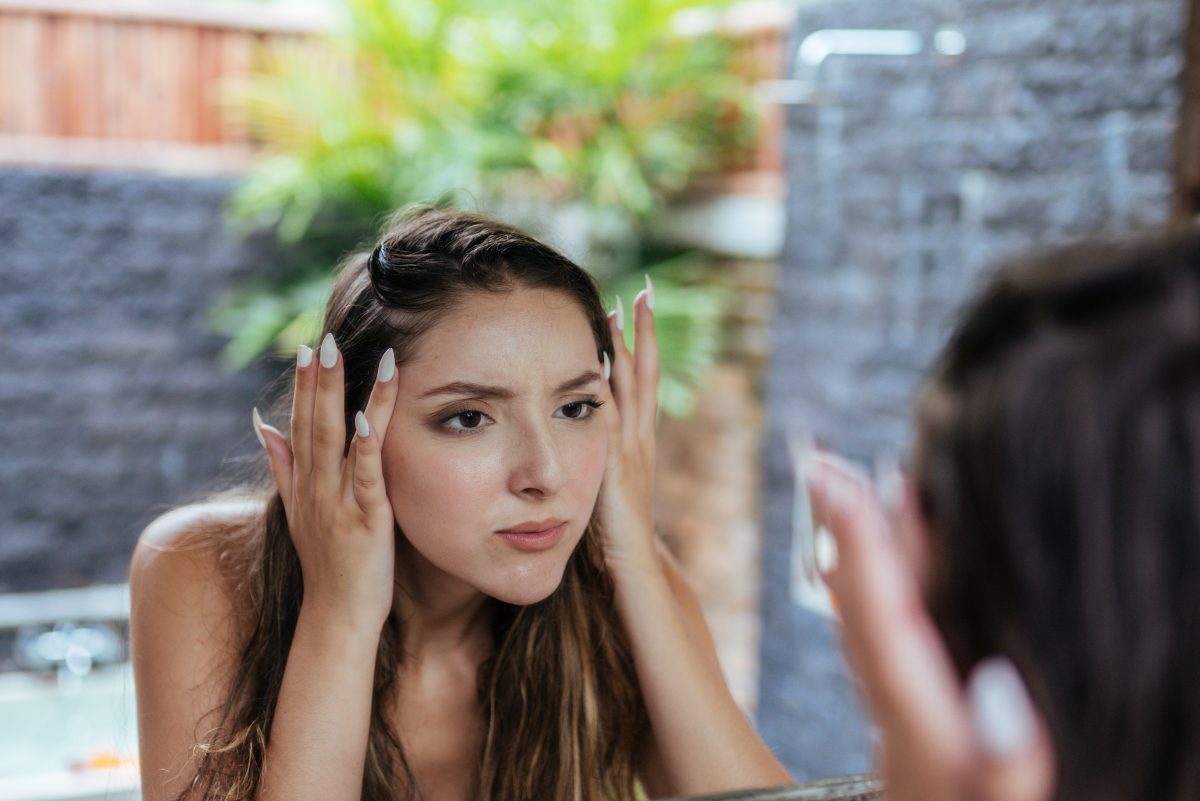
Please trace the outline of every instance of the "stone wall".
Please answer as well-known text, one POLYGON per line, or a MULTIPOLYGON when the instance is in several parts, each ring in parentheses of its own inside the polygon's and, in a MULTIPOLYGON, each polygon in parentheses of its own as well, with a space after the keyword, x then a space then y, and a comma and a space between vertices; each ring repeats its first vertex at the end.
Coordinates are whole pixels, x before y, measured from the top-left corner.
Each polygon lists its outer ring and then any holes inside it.
POLYGON ((1179 0, 965 0, 943 3, 814 0, 801 5, 794 41, 824 28, 904 28, 929 36, 941 25, 954 25, 965 35, 967 51, 958 60, 928 53, 907 57, 831 56, 818 71, 799 69, 796 76, 816 82, 825 101, 790 107, 786 153, 790 194, 787 241, 781 270, 772 367, 768 378, 762 670, 758 721, 770 744, 801 778, 864 770, 869 764, 869 742, 827 624, 790 601, 791 476, 783 438, 790 425, 802 425, 842 452, 865 463, 905 445, 908 405, 918 376, 944 340, 955 310, 988 264, 1031 246, 1158 225, 1167 218, 1186 4, 1179 0))
POLYGON ((231 376, 220 371, 216 360, 222 341, 210 333, 204 317, 214 300, 239 280, 265 269, 274 257, 270 240, 237 240, 228 230, 221 211, 233 179, 66 172, 0 168, 0 341, 4 352, 0 372, 0 592, 38 590, 126 580, 129 555, 140 529, 164 506, 188 500, 219 474, 223 459, 252 452, 251 405, 277 371, 264 364, 231 376))

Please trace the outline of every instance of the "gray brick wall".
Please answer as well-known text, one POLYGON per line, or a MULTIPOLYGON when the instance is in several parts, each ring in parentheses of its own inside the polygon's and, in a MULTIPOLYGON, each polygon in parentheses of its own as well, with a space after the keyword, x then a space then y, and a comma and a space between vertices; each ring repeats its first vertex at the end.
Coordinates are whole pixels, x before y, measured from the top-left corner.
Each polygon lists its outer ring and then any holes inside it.
POLYGON ((220 209, 232 185, 229 179, 0 168, 0 483, 0 592, 37 590, 125 580, 132 546, 142 526, 163 506, 187 500, 218 474, 222 460, 256 449, 248 411, 276 370, 262 364, 237 375, 223 374, 215 363, 222 342, 209 332, 204 319, 211 302, 239 279, 266 269, 273 259, 273 244, 262 237, 241 242, 230 234, 220 209))
POLYGON ((833 446, 866 464, 880 451, 895 451, 905 444, 908 405, 920 372, 943 342, 956 307, 988 264, 1034 245, 1152 226, 1167 219, 1185 8, 1182 0, 965 0, 950 4, 820 0, 802 4, 795 41, 822 28, 906 28, 928 34, 945 22, 960 27, 968 49, 957 63, 929 54, 911 57, 831 57, 816 78, 831 101, 789 109, 786 150, 789 185, 789 228, 780 280, 773 357, 767 381, 768 431, 764 517, 764 629, 758 722, 770 744, 798 776, 813 777, 860 770, 869 766, 869 742, 828 625, 792 604, 788 596, 792 482, 782 437, 789 423, 800 420, 833 446))

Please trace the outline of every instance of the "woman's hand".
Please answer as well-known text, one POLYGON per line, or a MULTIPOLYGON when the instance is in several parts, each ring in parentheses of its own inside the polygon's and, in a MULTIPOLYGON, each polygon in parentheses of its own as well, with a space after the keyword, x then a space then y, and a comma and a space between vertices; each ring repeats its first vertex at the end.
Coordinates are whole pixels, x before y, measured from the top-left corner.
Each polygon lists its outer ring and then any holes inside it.
POLYGON ((382 442, 396 402, 395 357, 391 348, 383 354, 365 414, 360 411, 355 418, 356 433, 344 457, 345 427, 343 361, 331 334, 325 335, 317 361, 311 349, 301 345, 297 359, 295 392, 291 420, 291 446, 279 430, 261 423, 255 410, 255 423, 269 455, 272 473, 284 506, 291 537, 300 560, 304 587, 303 607, 340 625, 379 633, 393 602, 394 550, 394 515, 384 488, 381 457, 382 442))
POLYGON ((608 315, 615 356, 611 366, 611 387, 614 403, 606 404, 609 439, 608 458, 598 506, 605 533, 604 556, 609 571, 619 572, 631 568, 658 564, 654 536, 652 500, 655 459, 655 429, 659 375, 659 363, 653 311, 654 295, 652 284, 647 276, 647 288, 637 295, 632 310, 635 335, 635 350, 630 354, 623 335, 624 310, 618 296, 617 310, 608 315))
POLYGON ((910 488, 893 487, 900 508, 886 514, 866 476, 836 457, 815 452, 808 455, 810 491, 814 512, 832 533, 837 546, 836 563, 823 566, 825 579, 838 600, 846 652, 882 736, 879 757, 888 797, 894 801, 1046 801, 1054 791, 1054 748, 1013 664, 1003 656, 986 659, 975 668, 966 687, 962 687, 945 646, 924 605, 919 588, 891 528, 890 517, 900 515, 905 526, 922 526, 910 488))

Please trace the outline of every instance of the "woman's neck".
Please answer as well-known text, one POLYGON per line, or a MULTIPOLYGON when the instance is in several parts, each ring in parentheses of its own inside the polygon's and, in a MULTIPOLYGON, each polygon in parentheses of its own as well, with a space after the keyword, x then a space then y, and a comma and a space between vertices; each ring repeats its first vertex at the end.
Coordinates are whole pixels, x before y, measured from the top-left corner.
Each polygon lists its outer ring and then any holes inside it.
POLYGON ((420 661, 479 656, 491 647, 491 599, 463 581, 446 573, 427 560, 402 537, 398 537, 395 569, 396 585, 393 608, 398 617, 404 622, 404 651, 409 659, 420 661))

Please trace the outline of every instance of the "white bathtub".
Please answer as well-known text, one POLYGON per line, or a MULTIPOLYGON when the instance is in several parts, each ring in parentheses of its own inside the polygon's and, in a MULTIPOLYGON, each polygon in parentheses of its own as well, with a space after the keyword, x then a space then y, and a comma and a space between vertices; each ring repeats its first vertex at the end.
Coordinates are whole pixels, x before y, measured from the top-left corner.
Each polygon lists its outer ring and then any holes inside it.
POLYGON ((0 801, 134 801, 138 796, 135 702, 131 669, 127 664, 99 667, 83 677, 70 676, 60 682, 53 674, 45 676, 21 672, 0 674, 0 801))

